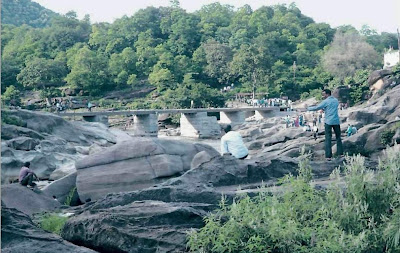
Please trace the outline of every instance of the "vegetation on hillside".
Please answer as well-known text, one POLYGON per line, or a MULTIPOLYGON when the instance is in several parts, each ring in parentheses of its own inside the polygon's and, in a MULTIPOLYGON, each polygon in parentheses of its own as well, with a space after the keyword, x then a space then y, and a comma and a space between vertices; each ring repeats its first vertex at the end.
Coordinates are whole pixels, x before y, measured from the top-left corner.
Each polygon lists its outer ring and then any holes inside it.
POLYGON ((271 195, 263 188, 256 197, 252 198, 246 195, 237 197, 233 204, 227 205, 224 200, 220 203, 220 208, 205 219, 206 225, 198 231, 193 231, 189 237, 188 246, 192 252, 272 252, 276 253, 283 252, 287 253, 292 252, 336 252, 340 253, 373 252, 400 252, 400 196, 399 192, 400 170, 400 146, 396 145, 389 149, 380 163, 377 171, 368 170, 364 164, 364 158, 360 155, 346 158, 346 163, 343 169, 337 168, 331 174, 332 183, 325 190, 318 190, 311 183, 311 168, 308 161, 304 156, 298 171, 298 176, 287 175, 281 181, 282 192, 271 195))
POLYGON ((54 12, 41 6, 40 4, 33 2, 29 0, 1 0, 1 23, 6 24, 18 26, 25 24, 35 27, 41 28, 50 25, 50 19, 58 15, 54 12))
MULTIPOLYGON (((236 91, 247 92, 268 92, 270 97, 285 96, 295 99, 316 93, 326 85, 337 86, 346 83, 346 77, 356 81, 360 72, 366 73, 381 66, 382 49, 396 44, 396 37, 386 33, 381 36, 366 26, 360 33, 350 26, 333 29, 326 23, 316 23, 309 17, 302 14, 295 4, 287 5, 264 6, 256 10, 247 5, 235 10, 232 6, 215 3, 203 6, 198 12, 190 13, 179 7, 179 1, 173 1, 170 7, 149 7, 138 11, 130 17, 125 16, 112 23, 101 23, 91 24, 88 15, 80 21, 74 12, 52 18, 50 26, 43 28, 35 28, 27 25, 17 26, 2 25, 2 92, 11 86, 20 91, 31 89, 41 90, 43 94, 56 94, 53 89, 72 88, 84 94, 101 98, 111 91, 155 87, 155 91, 150 95, 153 100, 150 107, 189 107, 192 99, 197 106, 222 106, 229 96, 218 91, 225 86, 234 84, 236 91), (350 40, 355 43, 343 43, 350 40)), ((356 88, 354 97, 358 98, 364 88, 356 88)), ((355 87, 364 87, 364 83, 357 83, 355 87)), ((141 107, 142 103, 137 102, 134 106, 141 107)))

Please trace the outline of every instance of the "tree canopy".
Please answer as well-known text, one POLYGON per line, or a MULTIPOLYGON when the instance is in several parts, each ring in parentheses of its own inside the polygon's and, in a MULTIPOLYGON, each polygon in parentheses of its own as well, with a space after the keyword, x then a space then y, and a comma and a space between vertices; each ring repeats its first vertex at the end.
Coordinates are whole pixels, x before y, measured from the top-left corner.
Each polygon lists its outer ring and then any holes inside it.
MULTIPOLYGON (((268 93, 272 96, 286 95, 296 100, 303 93, 313 94, 313 90, 320 89, 329 84, 343 83, 346 77, 355 75, 360 69, 372 69, 380 66, 383 50, 393 45, 394 34, 384 33, 380 35, 366 26, 359 32, 350 26, 333 29, 327 24, 314 22, 311 18, 304 15, 294 4, 287 5, 264 6, 255 10, 246 5, 236 10, 231 6, 214 3, 202 7, 198 12, 190 13, 179 7, 178 1, 173 1, 170 7, 150 7, 137 11, 134 15, 121 17, 112 23, 101 23, 91 24, 89 16, 79 20, 74 12, 52 17, 47 27, 39 28, 24 21, 17 21, 28 25, 16 26, 2 23, 2 91, 12 84, 15 89, 42 89, 43 84, 54 87, 64 86, 77 88, 87 94, 100 97, 109 91, 142 86, 154 86, 159 96, 173 96, 177 99, 188 90, 205 92, 203 104, 221 104, 219 98, 210 95, 233 83, 238 91, 250 92, 255 89, 268 93), (188 86, 188 75, 192 81, 188 86)), ((2 5, 9 4, 7 0, 2 5)))

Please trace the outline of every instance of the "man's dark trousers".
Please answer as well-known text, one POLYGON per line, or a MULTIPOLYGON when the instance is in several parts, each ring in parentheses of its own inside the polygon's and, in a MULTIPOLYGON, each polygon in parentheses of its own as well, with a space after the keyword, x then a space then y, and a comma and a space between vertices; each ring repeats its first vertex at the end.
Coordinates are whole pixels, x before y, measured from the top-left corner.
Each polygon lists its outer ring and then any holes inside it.
POLYGON ((29 185, 32 186, 34 185, 33 180, 33 173, 30 173, 28 174, 22 179, 20 183, 21 183, 21 185, 25 186, 29 185))
POLYGON ((334 131, 336 139, 337 147, 337 154, 338 156, 343 155, 343 148, 341 138, 341 134, 340 125, 331 125, 325 124, 325 157, 328 158, 332 158, 332 147, 331 143, 332 135, 332 127, 334 131))

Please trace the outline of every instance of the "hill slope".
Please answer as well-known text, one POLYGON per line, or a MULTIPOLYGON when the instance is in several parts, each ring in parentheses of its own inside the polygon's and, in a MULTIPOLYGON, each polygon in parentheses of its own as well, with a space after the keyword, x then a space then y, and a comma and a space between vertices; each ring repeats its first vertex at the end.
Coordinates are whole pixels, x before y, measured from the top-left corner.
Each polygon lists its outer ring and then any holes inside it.
POLYGON ((28 0, 3 0, 1 3, 1 20, 2 24, 10 24, 18 26, 25 24, 29 25, 33 27, 42 27, 49 26, 51 18, 58 15, 58 14, 50 10, 43 7, 39 4, 28 0))

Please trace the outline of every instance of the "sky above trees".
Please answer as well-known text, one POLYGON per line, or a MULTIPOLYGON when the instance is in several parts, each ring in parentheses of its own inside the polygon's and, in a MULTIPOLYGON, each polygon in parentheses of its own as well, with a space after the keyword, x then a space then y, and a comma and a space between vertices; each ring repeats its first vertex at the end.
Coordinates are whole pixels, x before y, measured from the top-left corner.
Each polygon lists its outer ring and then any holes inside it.
MULTIPOLYGON (((400 26, 400 15, 395 15, 400 12, 400 1, 396 0, 384 0, 367 2, 364 0, 328 0, 323 1, 313 0, 218 0, 200 0, 196 1, 190 0, 179 0, 181 7, 191 12, 198 10, 204 5, 216 2, 223 4, 229 4, 238 7, 249 4, 254 10, 264 5, 287 4, 294 2, 302 13, 312 18, 317 22, 324 22, 329 24, 333 27, 344 25, 351 25, 359 30, 364 24, 368 25, 379 32, 389 32, 394 33, 400 26)), ((112 22, 116 19, 125 15, 132 16, 137 10, 151 6, 157 7, 170 5, 170 0, 114 0, 110 1, 102 0, 87 0, 83 1, 79 0, 34 0, 45 7, 54 11, 64 14, 71 10, 77 11, 78 17, 82 18, 85 14, 89 14, 92 22, 112 22)))

